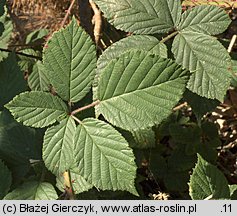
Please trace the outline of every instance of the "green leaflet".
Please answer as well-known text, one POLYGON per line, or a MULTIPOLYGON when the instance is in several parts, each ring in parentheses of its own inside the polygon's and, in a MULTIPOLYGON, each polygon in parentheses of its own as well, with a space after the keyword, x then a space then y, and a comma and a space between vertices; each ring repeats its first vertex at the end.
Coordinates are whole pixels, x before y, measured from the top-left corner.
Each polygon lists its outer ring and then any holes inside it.
POLYGON ((134 182, 136 175, 136 166, 134 160, 135 159, 132 151, 129 147, 127 142, 113 127, 106 123, 96 119, 90 118, 82 121, 82 122, 77 128, 75 138, 75 156, 77 163, 78 161, 79 174, 84 177, 86 181, 98 188, 105 190, 126 190, 136 195, 138 194, 135 188, 134 182))
POLYGON ((23 123, 24 125, 34 127, 38 127, 40 128, 48 126, 59 120, 67 115, 68 109, 66 105, 60 98, 49 93, 33 91, 31 92, 25 92, 18 95, 11 101, 5 106, 12 114, 16 120, 23 123))
POLYGON ((0 113, 0 158, 3 159, 8 168, 11 170, 12 176, 13 184, 17 184, 21 182, 23 177, 26 175, 30 168, 30 159, 37 160, 41 160, 42 156, 42 139, 43 137, 42 130, 37 130, 33 128, 27 127, 15 121, 13 117, 7 109, 3 109, 0 113))
POLYGON ((116 0, 94 0, 103 12, 110 23, 114 25, 115 27, 124 31, 131 32, 138 34, 147 34, 164 33, 169 31, 173 28, 179 23, 181 15, 181 2, 178 0, 123 0, 118 1, 116 0))
POLYGON ((187 146, 188 150, 194 150, 188 153, 186 148, 186 152, 188 155, 197 153, 196 152, 196 146, 200 144, 202 132, 200 128, 196 125, 191 127, 185 127, 177 123, 174 123, 169 125, 169 134, 176 143, 184 144, 187 146))
POLYGON ((168 168, 167 172, 164 177, 164 182, 165 186, 169 191, 184 192, 188 190, 188 185, 187 183, 189 179, 189 175, 188 171, 184 171, 182 172, 171 170, 168 168))
POLYGON ((48 91, 50 87, 50 84, 48 79, 45 73, 44 69, 44 65, 39 61, 37 61, 34 65, 32 69, 32 73, 29 75, 28 80, 29 88, 30 86, 31 90, 38 91, 48 91))
POLYGON ((231 65, 231 61, 230 57, 228 53, 221 43, 214 38, 208 35, 201 33, 189 31, 181 31, 175 38, 172 47, 172 51, 177 63, 182 65, 184 68, 189 69, 192 73, 189 81, 187 86, 189 90, 201 96, 212 99, 218 99, 222 102, 230 83, 230 75, 228 71, 231 65))
POLYGON ((117 42, 114 43, 104 51, 97 61, 97 66, 98 70, 102 70, 111 60, 115 59, 121 55, 122 54, 133 49, 146 51, 150 53, 150 54, 154 54, 159 55, 164 58, 167 58, 167 49, 165 44, 160 42, 156 37, 145 35, 133 35, 122 39, 117 42))
POLYGON ((200 96, 188 90, 187 89, 184 95, 184 98, 188 103, 191 107, 197 118, 197 119, 201 119, 207 112, 210 112, 214 110, 220 102, 217 100, 210 99, 203 97, 200 96))
POLYGON ((41 137, 39 133, 33 128, 27 127, 15 121, 8 111, 4 109, 4 111, 0 113, 0 154, 7 163, 8 164, 18 165, 21 163, 28 163, 29 159, 41 159, 41 147, 40 142, 41 137))
POLYGON ((172 138, 173 142, 178 143, 181 145, 185 145, 185 153, 188 155, 192 155, 198 153, 207 161, 212 163, 216 163, 217 156, 217 152, 216 148, 220 146, 221 146, 221 142, 219 138, 218 133, 216 126, 212 123, 206 122, 202 122, 200 126, 196 125, 194 127, 194 125, 187 127, 181 125, 176 123, 177 124, 171 124, 169 127, 169 131, 172 138))
POLYGON ((60 175, 61 174, 70 168, 73 163, 74 159, 73 154, 74 145, 73 147, 73 139, 76 128, 76 125, 74 121, 71 117, 68 117, 62 121, 58 125, 48 128, 44 136, 43 151, 43 158, 45 165, 50 171, 56 175, 60 175))
POLYGON ((12 182, 12 178, 11 174, 9 170, 2 161, 1 159, 0 162, 0 199, 1 199, 6 195, 10 188, 12 182))
POLYGON ((3 109, 3 111, 0 111, 0 129, 5 129, 3 130, 9 129, 13 127, 18 125, 18 124, 13 118, 9 111, 7 109, 3 109))
MULTIPOLYGON (((26 56, 19 55, 17 56, 19 60, 18 63, 19 66, 23 72, 27 72, 27 74, 31 73, 33 66, 36 64, 37 60, 33 58, 26 57, 26 56)), ((22 53, 30 55, 37 57, 41 58, 40 57, 42 56, 40 51, 37 51, 33 49, 29 48, 21 50, 22 53)))
POLYGON ((150 149, 155 147, 156 146, 155 133, 152 129, 153 128, 146 128, 141 130, 131 131, 133 137, 135 142, 133 143, 129 142, 130 146, 132 146, 132 148, 145 149, 150 149))
MULTIPOLYGON (((77 194, 90 190, 92 187, 93 189, 93 185, 87 182, 84 177, 83 177, 78 173, 80 173, 78 167, 73 167, 75 168, 70 169, 70 174, 73 190, 74 193, 77 194)), ((56 185, 61 192, 65 191, 64 187, 65 188, 63 175, 58 175, 56 181, 57 181, 57 185, 56 185)))
POLYGON ((126 130, 132 130, 149 127, 158 124, 170 114, 171 114, 173 106, 180 100, 185 89, 186 82, 188 78, 188 73, 171 60, 161 58, 155 55, 149 55, 149 53, 140 51, 130 51, 120 56, 119 58, 112 61, 104 68, 99 79, 98 92, 98 97, 100 101, 99 105, 97 107, 98 111, 111 123, 126 130))
MULTIPOLYGON (((117 58, 124 53, 133 50, 141 50, 149 52, 150 54, 154 54, 159 55, 164 58, 167 58, 167 48, 165 44, 160 42, 158 39, 152 36, 144 35, 133 35, 128 37, 127 37, 116 42, 106 49, 99 58, 97 62, 97 71, 95 79, 93 85, 93 97, 94 101, 98 99, 97 93, 98 83, 99 76, 102 69, 104 69, 107 64, 112 60, 117 58)), ((98 116, 99 114, 96 108, 96 115, 98 116)))
POLYGON ((58 196, 54 188, 50 183, 33 181, 29 181, 24 183, 20 186, 8 194, 4 197, 4 200, 55 200, 59 197, 58 196))
POLYGON ((14 54, 10 54, 9 57, 4 60, 5 61, 0 62, 0 110, 2 109, 4 105, 10 101, 16 95, 26 90, 27 88, 26 82, 24 79, 23 74, 18 65, 14 54))
POLYGON ((66 28, 59 31, 53 34, 52 38, 48 41, 48 47, 44 49, 43 62, 50 82, 56 90, 56 91, 61 98, 67 101, 76 102, 83 98, 89 91, 91 87, 94 78, 96 65, 96 49, 89 35, 80 27, 79 27, 75 18, 73 18, 70 24, 66 28))
POLYGON ((217 40, 209 35, 213 35, 221 33, 227 29, 231 21, 225 11, 218 7, 214 6, 199 6, 186 11, 182 15, 181 20, 177 28, 179 33, 175 38, 172 47, 172 51, 177 63, 182 65, 185 68, 194 73, 191 76, 187 86, 189 90, 203 97, 211 99, 216 99, 222 102, 230 83, 230 74, 228 70, 231 66, 231 60, 227 51, 217 40))
POLYGON ((179 144, 174 150, 171 154, 171 155, 168 159, 168 170, 172 172, 184 172, 190 170, 194 167, 196 162, 197 162, 197 158, 196 154, 192 154, 188 155, 185 151, 186 146, 184 145, 179 144))
POLYGON ((190 10, 185 11, 182 15, 181 20, 177 28, 179 31, 183 30, 187 31, 191 31, 198 32, 211 35, 216 35, 221 33, 225 31, 231 22, 231 20, 228 15, 224 10, 217 6, 205 5, 201 5, 203 6, 197 6, 193 8, 190 10))
POLYGON ((49 31, 48 29, 38 29, 34 31, 27 35, 26 40, 26 44, 28 44, 36 42, 41 39, 42 39, 46 36, 48 35, 49 31))
MULTIPOLYGON (((30 168, 30 159, 39 160, 41 159, 41 149, 42 145, 41 141, 42 137, 34 128, 26 127, 19 123, 18 123, 12 119, 12 122, 1 122, 0 118, 0 124, 5 123, 5 127, 0 127, 0 159, 1 157, 12 172, 13 178, 14 183, 21 181, 24 176, 26 175, 30 168)), ((13 117, 10 115, 9 113, 10 117, 13 117)))
POLYGON ((195 167, 191 176, 190 182, 189 187, 190 185, 190 195, 194 200, 207 199, 205 198, 214 199, 229 199, 230 197, 230 191, 228 186, 228 182, 223 174, 218 168, 211 164, 207 162, 199 155, 198 156, 198 162, 195 167))
POLYGON ((166 159, 162 156, 158 149, 156 148, 157 149, 152 149, 149 153, 149 168, 150 170, 153 174, 156 179, 163 179, 166 174, 167 174, 168 168, 166 159))

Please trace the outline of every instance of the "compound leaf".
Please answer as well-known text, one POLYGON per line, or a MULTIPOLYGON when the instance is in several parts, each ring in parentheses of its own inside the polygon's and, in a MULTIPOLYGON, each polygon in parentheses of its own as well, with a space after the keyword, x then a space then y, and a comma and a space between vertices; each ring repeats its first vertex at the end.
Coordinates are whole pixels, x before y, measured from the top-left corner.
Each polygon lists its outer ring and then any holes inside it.
POLYGON ((26 182, 8 194, 3 198, 6 200, 55 200, 59 197, 58 196, 53 186, 49 183, 44 182, 30 181, 31 182, 26 182))
POLYGON ((82 122, 77 128, 75 139, 75 157, 78 162, 79 174, 85 178, 89 183, 103 190, 126 190, 132 193, 137 195, 137 193, 134 184, 134 180, 136 176, 136 166, 134 160, 134 156, 132 151, 129 147, 127 141, 122 137, 120 133, 116 131, 113 127, 106 123, 102 121, 95 119, 90 118, 82 121, 82 122))
POLYGON ((228 182, 223 174, 218 168, 204 160, 199 154, 198 157, 198 162, 195 167, 191 176, 190 183, 190 195, 192 199, 197 200, 209 198, 212 199, 229 199, 230 197, 230 191, 228 186, 228 182))
POLYGON ((20 94, 13 98, 13 100, 9 102, 6 106, 10 111, 16 120, 23 123, 24 125, 34 127, 38 127, 40 128, 48 126, 52 124, 61 118, 67 115, 68 110, 66 105, 60 98, 49 93, 43 92, 31 91, 33 92, 25 92, 20 94))
POLYGON ((206 34, 213 35, 219 34, 225 31, 231 22, 231 20, 228 15, 224 10, 217 6, 205 5, 201 5, 203 6, 198 6, 186 11, 182 14, 181 20, 178 26, 178 30, 180 31, 182 30, 198 32, 206 34))
POLYGON ((6 195, 10 188, 12 180, 11 172, 9 170, 2 161, 1 159, 0 161, 0 199, 1 199, 6 195))
POLYGON ((74 160, 73 153, 73 138, 76 128, 76 126, 74 121, 70 116, 62 121, 58 125, 48 128, 46 132, 44 137, 43 150, 43 159, 47 168, 53 173, 56 175, 60 175, 61 174, 70 168, 74 160))
POLYGON ((150 127, 156 124, 158 124, 170 114, 171 114, 173 106, 180 100, 185 89, 186 82, 188 78, 188 73, 171 60, 165 59, 155 55, 149 55, 149 53, 140 51, 131 51, 122 55, 117 59, 111 61, 103 70, 99 78, 98 93, 99 105, 97 106, 98 112, 102 113, 106 120, 115 125, 126 130, 133 130, 150 127))
POLYGON ((172 47, 172 51, 176 59, 176 62, 192 72, 190 79, 187 86, 189 90, 201 96, 212 99, 218 99, 222 102, 230 83, 230 76, 228 70, 231 66, 231 61, 230 57, 228 53, 221 43, 211 36, 200 33, 189 31, 181 31, 175 38, 172 47))
POLYGON ((89 91, 94 77, 96 65, 96 49, 90 37, 77 23, 76 19, 74 17, 70 24, 66 28, 54 33, 51 39, 48 43, 48 47, 44 49, 43 62, 49 78, 50 82, 53 86, 60 97, 67 101, 76 102, 83 98, 89 91))
POLYGON ((95 1, 103 12, 110 23, 114 25, 117 28, 129 32, 133 32, 137 34, 145 34, 164 33, 169 31, 176 26, 177 23, 179 23, 181 15, 181 2, 178 0, 123 0, 118 1, 116 0, 95 0, 95 1))

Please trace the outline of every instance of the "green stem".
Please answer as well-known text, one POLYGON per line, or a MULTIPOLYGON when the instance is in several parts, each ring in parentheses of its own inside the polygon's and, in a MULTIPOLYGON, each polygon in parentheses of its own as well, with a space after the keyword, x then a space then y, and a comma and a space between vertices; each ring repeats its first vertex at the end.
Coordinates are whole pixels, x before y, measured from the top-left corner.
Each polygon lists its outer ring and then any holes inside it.
POLYGON ((175 36, 180 32, 176 31, 163 38, 160 42, 160 43, 164 43, 175 36))

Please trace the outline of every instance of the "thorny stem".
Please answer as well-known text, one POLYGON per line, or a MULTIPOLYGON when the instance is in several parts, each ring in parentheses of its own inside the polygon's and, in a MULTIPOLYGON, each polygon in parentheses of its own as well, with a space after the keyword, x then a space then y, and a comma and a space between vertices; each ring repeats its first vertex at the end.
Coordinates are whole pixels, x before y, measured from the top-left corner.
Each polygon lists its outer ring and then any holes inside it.
POLYGON ((163 38, 160 42, 160 43, 164 43, 178 34, 178 31, 176 31, 163 38))
POLYGON ((27 54, 20 52, 7 49, 1 48, 0 47, 0 51, 11 53, 13 53, 14 51, 15 54, 27 57, 32 58, 39 60, 43 60, 42 59, 41 57, 28 54, 27 54))
POLYGON ((72 8, 75 3, 75 0, 72 0, 70 5, 64 18, 61 24, 61 28, 64 27, 65 23, 69 16, 71 12, 72 8))
POLYGON ((78 113, 82 111, 90 108, 95 106, 99 104, 100 101, 98 100, 90 104, 83 107, 81 107, 71 112, 72 117, 73 116, 78 113))

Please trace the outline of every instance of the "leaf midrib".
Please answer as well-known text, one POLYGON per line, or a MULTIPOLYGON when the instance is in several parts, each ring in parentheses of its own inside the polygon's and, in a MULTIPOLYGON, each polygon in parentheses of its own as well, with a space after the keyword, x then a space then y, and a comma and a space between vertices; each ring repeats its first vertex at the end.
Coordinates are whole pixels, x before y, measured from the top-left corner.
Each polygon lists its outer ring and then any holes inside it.
POLYGON ((178 77, 176 78, 171 80, 165 81, 167 82, 160 83, 154 86, 146 87, 148 88, 137 89, 133 91, 122 94, 115 96, 113 96, 104 100, 102 99, 101 98, 100 102, 110 101, 108 100, 115 99, 121 97, 128 96, 126 95, 130 96, 128 95, 133 94, 136 92, 140 92, 141 91, 148 90, 149 92, 150 88, 152 90, 154 88, 159 88, 159 86, 166 85, 170 83, 178 80, 182 80, 183 77, 178 77))
MULTIPOLYGON (((203 64, 203 60, 200 60, 197 53, 199 52, 197 51, 195 51, 192 47, 191 43, 189 43, 189 40, 181 33, 185 33, 183 34, 188 33, 186 32, 188 31, 184 32, 184 30, 183 30, 179 32, 179 35, 183 37, 182 38, 186 41, 185 42, 191 51, 194 55, 197 61, 201 64, 203 71, 206 71, 206 69, 204 65, 203 64)), ((211 62, 207 61, 209 65, 216 66, 211 62)), ((199 32, 198 32, 194 32, 198 34, 204 34, 199 32)), ((189 71, 191 72, 195 72, 196 70, 194 71, 189 71)), ((186 69, 190 70, 189 68, 186 69)), ((220 65, 217 66, 220 67, 220 65)), ((225 67, 222 68, 225 69, 225 67)), ((191 32, 193 32, 192 30, 191 32)))
POLYGON ((46 110, 61 111, 67 113, 66 110, 62 110, 54 108, 43 107, 35 106, 36 107, 29 106, 31 107, 27 106, 12 106, 11 104, 11 108, 24 108, 31 109, 35 109, 39 108, 40 109, 44 109, 46 112, 46 110))
POLYGON ((93 146, 95 146, 98 150, 99 148, 99 150, 101 154, 108 162, 116 171, 116 173, 118 173, 117 170, 121 170, 123 171, 125 170, 118 168, 120 167, 115 167, 113 162, 111 162, 101 149, 99 145, 98 146, 94 140, 95 140, 93 137, 93 133, 92 135, 88 132, 91 130, 87 130, 87 128, 88 126, 83 125, 83 122, 81 125, 85 130, 87 133, 87 134, 92 141, 93 139, 93 146))

